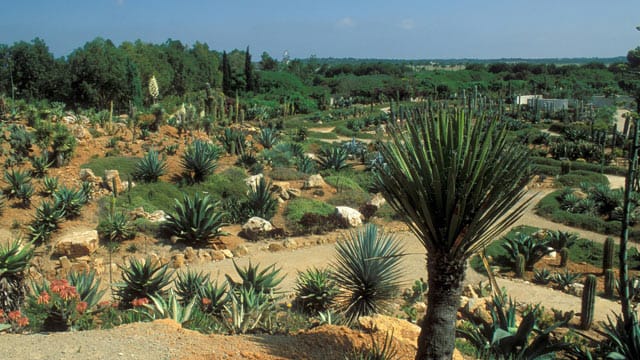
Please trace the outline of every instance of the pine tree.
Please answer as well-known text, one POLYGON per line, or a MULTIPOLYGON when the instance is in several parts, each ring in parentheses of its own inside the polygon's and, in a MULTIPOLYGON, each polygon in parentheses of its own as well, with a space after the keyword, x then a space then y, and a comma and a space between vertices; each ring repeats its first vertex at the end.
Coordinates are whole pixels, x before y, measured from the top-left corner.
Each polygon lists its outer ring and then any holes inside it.
POLYGON ((251 55, 249 51, 249 47, 248 45, 246 50, 245 57, 245 69, 246 91, 250 92, 254 90, 254 82, 252 68, 251 59, 251 55))
POLYGON ((222 64, 222 73, 223 77, 222 84, 222 89, 224 94, 227 95, 231 94, 232 81, 231 76, 231 69, 228 57, 226 51, 223 51, 222 64))

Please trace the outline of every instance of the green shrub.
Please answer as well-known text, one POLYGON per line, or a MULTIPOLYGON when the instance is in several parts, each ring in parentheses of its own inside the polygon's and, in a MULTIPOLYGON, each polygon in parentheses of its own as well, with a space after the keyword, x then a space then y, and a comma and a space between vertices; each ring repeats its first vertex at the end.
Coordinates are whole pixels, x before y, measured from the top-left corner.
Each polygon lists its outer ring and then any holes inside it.
POLYGON ((345 190, 351 190, 364 192, 364 190, 353 180, 350 177, 338 175, 331 175, 324 178, 325 182, 334 187, 339 192, 345 190))
POLYGON ((309 213, 323 215, 330 215, 335 211, 335 207, 324 202, 312 199, 302 198, 297 198, 288 202, 284 215, 288 226, 297 224, 303 216, 305 214, 309 213))
POLYGON ((181 164, 184 170, 184 176, 194 183, 199 183, 204 181, 207 177, 213 173, 217 166, 217 161, 221 154, 221 150, 219 147, 201 140, 196 140, 187 148, 182 157, 181 164))
POLYGON ((91 169, 96 176, 103 177, 105 170, 117 169, 121 178, 122 179, 126 179, 130 176, 132 176, 136 169, 136 165, 139 160, 137 157, 125 157, 113 156, 115 157, 92 158, 85 164, 81 165, 81 168, 86 168, 91 169))
POLYGON ((577 171, 572 171, 566 175, 562 175, 557 178, 555 183, 558 185, 568 187, 577 187, 582 183, 601 184, 608 185, 609 183, 608 179, 605 175, 588 171, 580 170, 575 170, 577 171))
POLYGON ((269 172, 269 176, 274 180, 281 181, 285 181, 298 180, 306 178, 307 174, 293 168, 285 167, 275 167, 269 172))

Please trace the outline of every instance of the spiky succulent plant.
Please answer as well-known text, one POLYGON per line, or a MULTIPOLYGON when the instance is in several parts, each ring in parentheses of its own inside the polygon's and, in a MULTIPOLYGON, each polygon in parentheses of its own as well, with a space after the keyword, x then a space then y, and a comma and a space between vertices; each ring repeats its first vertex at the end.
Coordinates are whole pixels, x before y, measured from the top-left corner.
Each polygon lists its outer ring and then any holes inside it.
POLYGON ((211 175, 217 166, 217 161, 221 154, 221 150, 219 147, 207 142, 199 140, 196 140, 187 148, 181 159, 181 164, 184 170, 184 175, 194 183, 198 183, 204 181, 207 176, 211 175))
POLYGON ((195 243, 206 243, 213 238, 225 234, 221 228, 224 224, 223 219, 224 213, 219 210, 219 202, 215 201, 208 195, 201 196, 198 192, 192 197, 185 195, 182 201, 175 200, 174 209, 175 213, 169 213, 165 226, 169 233, 186 242, 195 243))
POLYGON ((133 174, 134 179, 143 181, 148 183, 157 182, 159 177, 165 174, 167 166, 165 158, 160 158, 157 151, 153 150, 149 150, 149 152, 141 159, 137 162, 133 174))
POLYGON ((120 301, 121 308, 131 308, 133 300, 146 298, 149 299, 153 296, 163 296, 167 294, 165 288, 170 284, 171 273, 168 272, 168 264, 160 265, 155 263, 149 258, 142 261, 135 259, 131 259, 128 265, 120 265, 123 281, 115 284, 116 290, 116 296, 120 301))
POLYGON ((18 239, 5 244, 0 243, 0 310, 7 312, 19 309, 24 299, 26 289, 25 286, 25 273, 29 265, 30 260, 33 255, 33 247, 31 243, 24 243, 18 239))

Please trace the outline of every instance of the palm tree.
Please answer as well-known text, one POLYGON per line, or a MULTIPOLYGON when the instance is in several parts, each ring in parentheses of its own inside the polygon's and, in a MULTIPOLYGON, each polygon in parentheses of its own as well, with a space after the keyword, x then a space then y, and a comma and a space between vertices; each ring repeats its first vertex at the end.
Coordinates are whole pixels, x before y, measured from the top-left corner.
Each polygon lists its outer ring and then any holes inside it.
POLYGON ((444 359, 452 357, 455 339, 455 321, 465 273, 467 259, 484 247, 519 218, 530 200, 523 201, 529 172, 526 149, 507 141, 505 128, 498 126, 498 121, 481 115, 472 120, 463 110, 419 109, 408 113, 408 120, 402 125, 388 128, 391 141, 378 145, 385 162, 378 166, 377 182, 390 205, 400 214, 404 214, 407 223, 426 249, 429 289, 427 297, 428 307, 419 338, 416 359, 444 359))

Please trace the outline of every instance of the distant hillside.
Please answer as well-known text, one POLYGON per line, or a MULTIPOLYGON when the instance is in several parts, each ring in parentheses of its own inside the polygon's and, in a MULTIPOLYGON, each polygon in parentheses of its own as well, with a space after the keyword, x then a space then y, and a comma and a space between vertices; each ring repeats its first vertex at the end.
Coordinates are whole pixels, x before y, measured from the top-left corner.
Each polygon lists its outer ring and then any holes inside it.
POLYGON ((317 63, 330 65, 341 64, 380 63, 413 64, 411 65, 428 65, 432 64, 447 65, 472 64, 509 63, 546 64, 564 65, 568 65, 572 64, 579 65, 591 63, 601 63, 606 64, 627 62, 625 56, 603 58, 594 57, 568 58, 535 58, 531 59, 523 58, 476 59, 467 58, 459 59, 416 59, 412 60, 400 59, 350 58, 315 58, 299 59, 303 62, 308 62, 313 61, 317 63))

